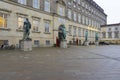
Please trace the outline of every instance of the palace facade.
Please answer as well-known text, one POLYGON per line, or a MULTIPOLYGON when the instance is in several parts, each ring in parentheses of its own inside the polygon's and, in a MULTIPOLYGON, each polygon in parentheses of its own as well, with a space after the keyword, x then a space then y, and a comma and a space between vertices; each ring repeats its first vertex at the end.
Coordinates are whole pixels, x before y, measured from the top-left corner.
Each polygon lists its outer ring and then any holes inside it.
POLYGON ((32 39, 34 48, 35 47, 39 47, 39 46, 43 47, 47 47, 52 46, 58 44, 57 42, 58 38, 58 31, 60 24, 65 25, 67 31, 67 35, 66 39, 68 44, 75 44, 82 45, 85 39, 85 34, 87 30, 88 32, 88 38, 89 42, 95 42, 95 34, 97 33, 100 35, 101 32, 100 25, 106 25, 107 19, 107 15, 105 14, 103 9, 92 0, 0 0, 0 44, 10 44, 19 45, 19 41, 22 39, 23 33, 23 23, 26 17, 27 18, 28 18, 32 25, 30 36, 32 39))
POLYGON ((103 25, 101 26, 102 36, 101 42, 102 41, 113 44, 120 44, 120 23, 115 23, 117 24, 113 24, 103 25))

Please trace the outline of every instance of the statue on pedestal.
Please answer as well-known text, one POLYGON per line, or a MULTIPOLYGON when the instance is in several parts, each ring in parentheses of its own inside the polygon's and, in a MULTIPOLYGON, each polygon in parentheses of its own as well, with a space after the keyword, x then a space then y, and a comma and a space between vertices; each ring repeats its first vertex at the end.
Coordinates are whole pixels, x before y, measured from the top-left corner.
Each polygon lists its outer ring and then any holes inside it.
POLYGON ((98 33, 96 33, 95 37, 95 41, 98 42, 98 33))
POLYGON ((85 38, 86 43, 88 40, 88 31, 86 29, 85 38))
POLYGON ((66 33, 66 29, 64 25, 60 25, 58 34, 60 43, 60 47, 63 48, 67 48, 67 44, 66 35, 67 31, 66 33))
POLYGON ((28 18, 26 18, 26 22, 25 20, 23 27, 24 34, 23 35, 23 39, 21 40, 31 40, 31 38, 29 38, 31 26, 31 23, 30 23, 28 18))
POLYGON ((58 34, 60 42, 61 41, 67 40, 66 39, 66 29, 64 25, 60 25, 58 34))

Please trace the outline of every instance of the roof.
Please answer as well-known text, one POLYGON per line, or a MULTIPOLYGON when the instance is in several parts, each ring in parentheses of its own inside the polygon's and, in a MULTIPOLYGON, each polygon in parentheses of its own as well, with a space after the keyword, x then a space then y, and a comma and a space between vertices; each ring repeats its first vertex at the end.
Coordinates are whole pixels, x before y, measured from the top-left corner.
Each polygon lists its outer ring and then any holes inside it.
POLYGON ((115 23, 117 24, 113 24, 101 25, 101 27, 109 27, 116 26, 120 26, 120 23, 115 23))

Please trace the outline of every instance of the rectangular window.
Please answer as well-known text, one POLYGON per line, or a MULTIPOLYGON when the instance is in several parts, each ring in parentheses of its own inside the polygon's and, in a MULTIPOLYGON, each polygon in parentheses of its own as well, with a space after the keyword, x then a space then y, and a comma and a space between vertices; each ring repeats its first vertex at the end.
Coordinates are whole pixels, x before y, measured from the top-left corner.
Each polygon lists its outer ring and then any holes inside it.
POLYGON ((119 38, 119 32, 117 31, 115 31, 114 36, 115 38, 119 38))
POLYGON ((82 23, 85 24, 85 16, 82 16, 82 23))
POLYGON ((78 0, 78 4, 80 4, 81 0, 78 0))
POLYGON ((78 35, 80 38, 81 34, 81 29, 79 27, 78 31, 78 35))
POLYGON ((78 22, 81 23, 81 16, 82 15, 78 14, 78 22))
POLYGON ((40 44, 39 40, 34 40, 34 45, 38 47, 40 44))
POLYGON ((44 11, 49 12, 50 12, 50 0, 45 0, 44 3, 44 11))
POLYGON ((68 18, 71 19, 72 19, 72 13, 70 9, 68 9, 68 18))
POLYGON ((33 7, 39 9, 40 7, 40 2, 39 1, 41 0, 33 0, 33 7))
POLYGON ((50 22, 49 21, 45 21, 45 32, 47 33, 51 32, 49 30, 50 26, 50 22))
POLYGON ((74 27, 74 36, 76 36, 76 27, 74 27))
POLYGON ((50 40, 46 40, 46 45, 49 46, 50 44, 50 40))
POLYGON ((39 31, 40 21, 39 19, 33 19, 33 31, 39 31))
POLYGON ((26 3, 26 0, 18 0, 18 3, 26 5, 27 1, 26 3))
POLYGON ((74 12, 74 21, 77 21, 77 14, 78 13, 74 12))
POLYGON ((26 17, 22 16, 18 16, 18 29, 24 30, 23 29, 23 25, 26 17))
POLYGON ((112 38, 112 32, 108 32, 108 38, 112 38))
POLYGON ((58 14, 62 16, 64 16, 65 12, 64 14, 64 8, 61 4, 59 7, 58 14))
POLYGON ((69 26, 69 35, 72 35, 72 26, 69 26))
POLYGON ((6 28, 7 26, 7 14, 1 13, 0 14, 0 28, 6 28))

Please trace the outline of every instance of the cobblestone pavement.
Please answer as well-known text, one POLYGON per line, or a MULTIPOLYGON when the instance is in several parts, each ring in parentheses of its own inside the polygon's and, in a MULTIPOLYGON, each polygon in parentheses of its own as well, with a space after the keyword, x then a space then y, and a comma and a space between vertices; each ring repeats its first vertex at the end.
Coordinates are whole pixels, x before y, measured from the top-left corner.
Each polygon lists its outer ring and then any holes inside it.
POLYGON ((53 48, 36 48, 31 52, 25 52, 18 50, 0 50, 0 80, 120 80, 120 46, 116 45, 111 45, 107 46, 78 46, 80 47, 71 46, 71 47, 67 49, 53 48))

